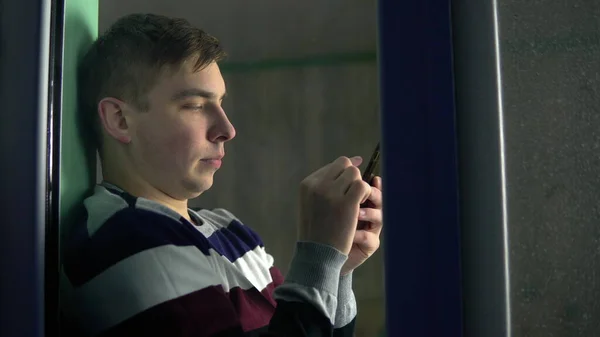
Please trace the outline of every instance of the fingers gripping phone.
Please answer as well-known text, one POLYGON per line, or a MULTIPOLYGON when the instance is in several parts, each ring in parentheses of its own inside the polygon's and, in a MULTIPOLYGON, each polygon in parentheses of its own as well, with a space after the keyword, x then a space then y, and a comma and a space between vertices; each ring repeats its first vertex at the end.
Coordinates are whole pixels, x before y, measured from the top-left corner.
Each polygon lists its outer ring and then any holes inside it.
POLYGON ((380 143, 378 142, 376 147, 366 168, 363 174, 362 179, 370 185, 372 185, 373 178, 379 174, 380 151, 380 143))

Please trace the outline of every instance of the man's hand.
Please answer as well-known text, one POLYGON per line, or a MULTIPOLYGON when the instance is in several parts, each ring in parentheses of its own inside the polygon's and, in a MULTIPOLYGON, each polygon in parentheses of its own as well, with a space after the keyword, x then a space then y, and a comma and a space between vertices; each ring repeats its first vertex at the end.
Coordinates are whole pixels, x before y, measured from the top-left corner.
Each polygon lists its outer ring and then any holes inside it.
POLYGON ((342 268, 341 274, 345 275, 351 272, 363 263, 376 252, 380 245, 380 234, 383 226, 382 215, 382 181, 380 176, 373 179, 373 185, 365 207, 360 209, 358 220, 358 228, 355 233, 353 244, 348 256, 348 259, 342 268))
MULTIPOLYGON (((360 204, 366 201, 370 195, 381 195, 371 191, 372 187, 362 180, 360 171, 357 166, 362 163, 362 159, 358 157, 351 158, 341 157, 320 169, 309 176, 301 182, 299 239, 303 241, 310 241, 330 245, 348 256, 354 243, 359 239, 361 244, 365 240, 363 236, 356 238, 357 229, 356 224, 359 217, 360 204)), ((373 197, 376 201, 378 197, 373 197)))

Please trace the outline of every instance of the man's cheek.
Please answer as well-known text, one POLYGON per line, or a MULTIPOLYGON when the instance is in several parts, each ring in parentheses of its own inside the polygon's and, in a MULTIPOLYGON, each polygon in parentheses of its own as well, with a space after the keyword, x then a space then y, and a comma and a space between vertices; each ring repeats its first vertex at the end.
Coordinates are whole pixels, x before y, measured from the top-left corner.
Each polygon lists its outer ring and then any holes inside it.
POLYGON ((185 167, 189 165, 191 161, 195 160, 194 156, 196 144, 193 138, 189 134, 185 133, 181 133, 173 136, 166 144, 165 149, 168 154, 172 156, 175 163, 178 167, 185 167))

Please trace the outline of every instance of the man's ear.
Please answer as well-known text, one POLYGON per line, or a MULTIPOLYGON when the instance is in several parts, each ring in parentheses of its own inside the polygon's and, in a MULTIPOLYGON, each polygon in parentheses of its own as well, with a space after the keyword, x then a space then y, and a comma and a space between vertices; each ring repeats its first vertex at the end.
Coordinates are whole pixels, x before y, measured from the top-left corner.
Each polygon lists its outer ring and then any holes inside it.
POLYGON ((114 98, 107 97, 101 100, 98 105, 98 112, 102 126, 108 135, 122 143, 129 143, 131 140, 130 129, 127 123, 127 117, 125 112, 127 107, 126 103, 114 98))

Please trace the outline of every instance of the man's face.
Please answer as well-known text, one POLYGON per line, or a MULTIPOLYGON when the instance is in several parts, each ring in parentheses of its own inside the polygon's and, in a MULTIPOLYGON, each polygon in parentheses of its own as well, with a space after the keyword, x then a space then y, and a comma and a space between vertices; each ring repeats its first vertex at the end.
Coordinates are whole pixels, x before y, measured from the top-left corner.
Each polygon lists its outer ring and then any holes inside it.
POLYGON ((136 170, 141 174, 143 179, 173 198, 180 200, 193 198, 210 188, 213 182, 213 175, 220 166, 224 151, 224 143, 235 137, 235 130, 221 106, 222 101, 226 91, 225 84, 217 64, 213 63, 200 71, 194 73, 192 69, 193 62, 185 62, 179 71, 162 74, 155 86, 148 94, 149 111, 136 113, 132 129, 131 154, 136 170))

